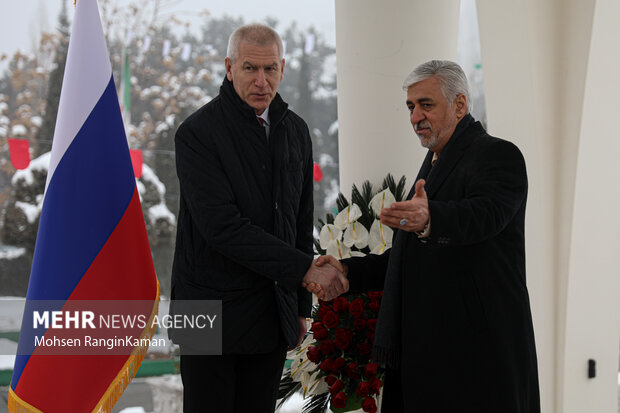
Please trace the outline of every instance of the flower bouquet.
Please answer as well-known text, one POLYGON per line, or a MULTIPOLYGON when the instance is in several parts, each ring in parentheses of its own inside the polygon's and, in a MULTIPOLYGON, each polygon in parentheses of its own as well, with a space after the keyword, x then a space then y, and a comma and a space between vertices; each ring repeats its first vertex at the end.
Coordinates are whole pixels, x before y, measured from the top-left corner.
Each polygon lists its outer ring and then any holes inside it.
MULTIPOLYGON (((360 410, 371 413, 377 412, 377 399, 383 384, 384 370, 376 363, 372 363, 370 358, 382 292, 368 292, 360 294, 347 294, 328 302, 320 300, 313 310, 311 331, 307 334, 301 346, 288 353, 292 363, 285 371, 280 385, 280 406, 295 392, 301 391, 306 398, 303 413, 324 413, 328 406, 336 413, 360 410)), ((319 239, 314 241, 317 253, 332 255, 339 259, 369 254, 382 254, 391 247, 392 230, 377 219, 382 207, 387 207, 393 202, 404 198, 405 176, 396 184, 392 176, 388 175, 379 191, 373 191, 372 185, 367 180, 362 186, 361 192, 354 184, 350 204, 341 192, 337 201, 339 213, 335 216, 328 214, 326 222, 320 221, 321 227, 319 239)))

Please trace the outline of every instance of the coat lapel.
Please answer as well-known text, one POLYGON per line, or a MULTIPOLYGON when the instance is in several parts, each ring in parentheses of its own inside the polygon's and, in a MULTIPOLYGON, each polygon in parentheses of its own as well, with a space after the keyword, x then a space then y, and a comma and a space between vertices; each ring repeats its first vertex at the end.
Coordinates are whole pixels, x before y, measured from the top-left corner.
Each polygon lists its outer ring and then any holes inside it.
MULTIPOLYGON (((433 198, 443 183, 452 172, 464 154, 466 150, 471 143, 475 135, 474 131, 479 123, 473 123, 473 119, 469 114, 467 118, 462 120, 463 124, 459 126, 451 138, 434 165, 427 174, 425 189, 429 198, 433 198)), ((430 164, 433 154, 429 151, 420 170, 420 175, 425 169, 427 161, 430 164)))

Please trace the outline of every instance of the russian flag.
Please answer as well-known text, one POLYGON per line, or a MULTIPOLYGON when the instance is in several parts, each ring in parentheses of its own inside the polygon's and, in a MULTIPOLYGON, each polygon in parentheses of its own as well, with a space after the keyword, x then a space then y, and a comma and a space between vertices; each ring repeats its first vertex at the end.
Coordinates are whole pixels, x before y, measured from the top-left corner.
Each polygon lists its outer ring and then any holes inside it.
MULTIPOLYGON (((26 302, 26 309, 38 300, 57 300, 61 303, 58 309, 70 308, 72 303, 88 300, 141 300, 150 304, 145 315, 152 320, 157 311, 159 292, 127 142, 96 0, 79 0, 77 4, 70 41, 44 198, 26 302)), ((24 321, 9 394, 9 412, 109 412, 138 370, 148 346, 134 346, 128 355, 42 355, 34 344, 23 339, 33 327, 24 321)), ((143 338, 150 338, 154 332, 147 325, 138 335, 143 338)))

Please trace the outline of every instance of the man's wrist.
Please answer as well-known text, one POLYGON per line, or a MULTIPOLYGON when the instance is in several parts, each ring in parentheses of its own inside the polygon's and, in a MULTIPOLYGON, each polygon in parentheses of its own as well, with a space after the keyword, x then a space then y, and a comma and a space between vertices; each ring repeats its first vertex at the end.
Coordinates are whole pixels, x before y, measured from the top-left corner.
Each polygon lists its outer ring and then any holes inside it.
POLYGON ((415 231, 415 232, 419 239, 420 238, 426 238, 430 237, 431 225, 431 221, 429 216, 429 219, 422 231, 415 231))

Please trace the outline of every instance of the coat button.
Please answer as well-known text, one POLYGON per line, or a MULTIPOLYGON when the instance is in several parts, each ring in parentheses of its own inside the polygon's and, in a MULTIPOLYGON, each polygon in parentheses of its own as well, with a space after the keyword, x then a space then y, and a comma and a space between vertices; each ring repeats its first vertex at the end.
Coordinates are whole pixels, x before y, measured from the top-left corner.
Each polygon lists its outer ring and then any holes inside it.
POLYGON ((278 202, 275 202, 275 210, 278 210, 278 202))
POLYGON ((263 170, 266 170, 266 167, 264 163, 261 167, 263 170))

